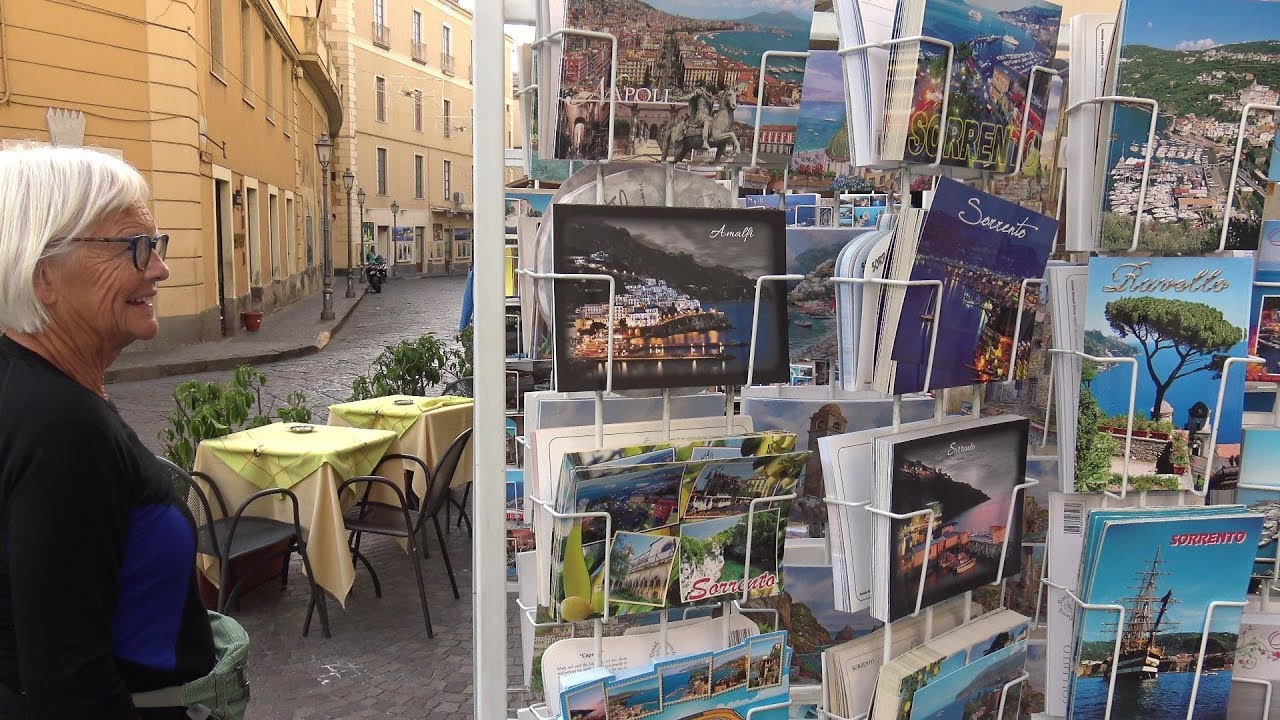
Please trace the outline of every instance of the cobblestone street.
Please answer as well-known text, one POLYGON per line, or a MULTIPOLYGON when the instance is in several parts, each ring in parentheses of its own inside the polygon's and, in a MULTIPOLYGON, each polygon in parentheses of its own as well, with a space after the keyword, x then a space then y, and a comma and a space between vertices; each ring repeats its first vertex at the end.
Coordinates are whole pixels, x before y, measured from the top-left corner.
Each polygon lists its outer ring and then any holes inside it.
MULTIPOLYGON (((323 423, 327 415, 327 405, 348 400, 353 377, 368 371, 370 364, 383 347, 430 332, 450 340, 457 334, 465 276, 451 276, 393 280, 385 287, 383 293, 366 295, 324 351, 309 356, 263 365, 258 368, 268 377, 265 394, 281 399, 296 389, 305 392, 315 420, 323 423)), ((158 451, 160 446, 156 436, 165 426, 165 417, 174 407, 172 390, 185 380, 224 381, 231 377, 231 370, 112 384, 107 389, 121 412, 142 440, 158 451)), ((334 287, 337 293, 343 292, 344 283, 340 278, 334 287)), ((267 318, 260 333, 270 333, 271 325, 267 318)))
MULTIPOLYGON (((361 545, 380 575, 384 597, 376 598, 368 574, 361 567, 345 610, 329 600, 333 638, 323 639, 317 617, 307 638, 300 636, 307 605, 307 587, 300 563, 295 557, 286 591, 272 581, 247 594, 232 614, 244 624, 252 639, 251 674, 252 701, 248 716, 253 720, 344 718, 423 718, 447 720, 473 717, 471 546, 464 526, 446 536, 461 596, 454 600, 439 550, 433 537, 424 566, 436 638, 428 639, 417 600, 411 562, 391 539, 370 537, 361 545)), ((306 357, 259 366, 268 379, 267 392, 280 398, 297 389, 306 392, 316 422, 325 422, 327 405, 348 399, 352 376, 365 372, 381 347, 431 331, 450 339, 456 334, 465 279, 460 276, 390 281, 381 295, 367 295, 326 349, 306 357)), ((186 379, 227 380, 231 370, 110 385, 107 390, 144 442, 159 451, 157 436, 173 406, 172 389, 186 379)), ((513 613, 509 613, 510 656, 519 657, 513 613)))

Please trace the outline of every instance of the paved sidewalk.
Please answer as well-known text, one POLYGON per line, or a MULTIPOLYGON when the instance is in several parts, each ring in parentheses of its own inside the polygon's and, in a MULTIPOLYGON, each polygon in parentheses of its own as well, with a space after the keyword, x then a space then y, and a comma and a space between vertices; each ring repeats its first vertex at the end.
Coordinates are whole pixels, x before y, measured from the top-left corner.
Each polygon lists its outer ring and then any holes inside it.
POLYGON ((258 365, 307 355, 323 349, 363 298, 368 285, 356 285, 356 298, 345 298, 345 278, 335 278, 333 301, 335 319, 328 321, 320 321, 323 302, 322 291, 298 300, 263 317, 259 331, 252 333, 243 331, 233 338, 153 351, 124 352, 106 373, 106 383, 139 381, 171 376, 233 369, 241 365, 258 365))

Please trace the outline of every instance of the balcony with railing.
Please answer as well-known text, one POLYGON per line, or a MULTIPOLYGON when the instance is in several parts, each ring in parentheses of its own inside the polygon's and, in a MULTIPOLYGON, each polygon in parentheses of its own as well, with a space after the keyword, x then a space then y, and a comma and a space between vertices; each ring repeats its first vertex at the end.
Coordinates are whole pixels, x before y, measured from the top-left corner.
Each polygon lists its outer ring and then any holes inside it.
POLYGON ((411 44, 411 52, 413 60, 421 64, 427 64, 427 48, 426 44, 419 41, 413 41, 411 44))
POLYGON ((337 60, 328 42, 326 24, 314 17, 291 15, 289 32, 299 51, 299 64, 305 75, 319 94, 331 129, 342 125, 342 89, 337 79, 339 73, 337 60))
POLYGON ((451 76, 455 74, 455 57, 447 53, 442 52, 441 57, 441 69, 444 74, 451 76))
POLYGON ((372 25, 372 43, 384 49, 390 49, 390 38, 389 27, 379 22, 375 21, 372 25))

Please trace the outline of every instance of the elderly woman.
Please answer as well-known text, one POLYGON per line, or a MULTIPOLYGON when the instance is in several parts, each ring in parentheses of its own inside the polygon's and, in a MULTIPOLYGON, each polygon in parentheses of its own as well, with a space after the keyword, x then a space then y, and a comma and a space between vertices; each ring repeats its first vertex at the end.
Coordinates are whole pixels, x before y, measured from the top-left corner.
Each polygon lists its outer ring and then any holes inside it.
POLYGON ((0 152, 0 353, 0 718, 189 718, 181 686, 211 673, 217 660, 210 620, 194 584, 196 537, 187 509, 177 499, 158 461, 117 413, 104 388, 104 372, 127 345, 156 336, 158 325, 153 305, 157 284, 170 276, 163 259, 168 237, 158 233, 147 205, 147 186, 137 171, 120 159, 85 149, 24 147, 0 152))

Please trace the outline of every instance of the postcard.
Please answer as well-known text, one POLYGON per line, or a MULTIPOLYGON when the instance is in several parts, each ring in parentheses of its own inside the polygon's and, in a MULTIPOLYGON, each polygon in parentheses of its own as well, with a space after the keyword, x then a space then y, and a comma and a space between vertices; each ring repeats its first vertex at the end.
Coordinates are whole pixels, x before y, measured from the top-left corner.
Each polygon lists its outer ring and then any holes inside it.
POLYGON ((576 720, 607 720, 605 685, 605 681, 598 681, 564 692, 561 696, 561 717, 576 720))
POLYGON ((681 495, 681 514, 686 521, 701 520, 742 514, 748 511, 752 500, 780 494, 780 488, 785 481, 793 486, 799 474, 798 468, 784 476, 768 472, 767 466, 756 468, 756 458, 740 458, 730 460, 706 463, 695 473, 687 473, 681 495))
MULTIPOLYGON (((1207 14, 1198 0, 1125 0, 1116 26, 1118 55, 1104 93, 1149 98, 1158 102, 1160 114, 1142 207, 1141 248, 1168 253, 1203 253, 1218 249, 1242 110, 1247 103, 1275 105, 1278 97, 1276 82, 1261 79, 1274 69, 1280 46, 1280 5, 1271 2, 1231 0, 1207 14)), ((1115 104, 1103 108, 1098 158, 1103 173, 1101 249, 1129 249, 1146 158, 1151 115, 1149 106, 1115 104)), ((1276 117, 1272 112, 1254 111, 1247 117, 1241 171, 1235 181, 1227 249, 1257 249, 1265 201, 1274 195, 1267 148, 1273 145, 1276 117)))
POLYGON ((626 532, 618 532, 613 536, 609 558, 610 578, 610 600, 659 607, 665 606, 668 585, 670 581, 679 538, 669 536, 626 532))
POLYGON ((710 697, 711 653, 702 653, 691 657, 657 663, 655 667, 661 681, 662 701, 664 708, 679 703, 703 699, 710 697))
MULTIPOLYGON (((1024 636, 1021 640, 1011 643, 948 674, 938 677, 915 692, 910 703, 909 720, 961 720, 966 718, 1000 717, 1000 707, 1005 685, 1021 676, 1026 665, 1028 643, 1024 636)), ((1020 703, 1019 690, 1011 690, 1004 699, 1006 716, 1013 716, 1020 703)))
POLYGON ((680 601, 687 603, 729 595, 739 596, 749 587, 752 596, 768 596, 779 591, 778 562, 784 540, 784 526, 779 527, 779 510, 774 508, 754 513, 686 523, 680 525, 680 601), (750 577, 744 579, 748 541, 748 517, 753 518, 750 522, 750 577))
POLYGON ((714 654, 711 663, 711 696, 714 697, 737 689, 746 687, 749 673, 749 644, 745 643, 734 648, 714 654))
MULTIPOLYGON (((591 426, 595 419, 595 401, 592 393, 562 393, 551 391, 537 391, 524 394, 526 427, 531 430, 560 427, 591 426)), ((646 421, 662 416, 663 399, 659 397, 637 397, 609 396, 604 399, 604 421, 606 425, 646 421)), ((669 406, 672 420, 712 416, 725 413, 725 397, 723 393, 700 393, 672 394, 669 406)))
POLYGON ((790 358, 793 363, 807 360, 836 358, 837 352, 836 300, 835 284, 833 280, 836 259, 842 249, 861 233, 848 229, 791 227, 786 230, 786 274, 805 275, 804 281, 789 283, 787 299, 791 326, 789 330, 790 358))
POLYGON ((840 54, 833 50, 810 50, 806 63, 798 118, 795 128, 795 140, 789 175, 789 186, 801 190, 809 189, 828 190, 834 177, 852 174, 851 157, 845 99, 845 84, 840 54))
MULTIPOLYGON (((608 512, 612 519, 612 532, 640 532, 676 523, 679 519, 678 509, 681 485, 687 468, 684 463, 665 463, 656 465, 643 465, 601 469, 585 468, 576 472, 571 487, 574 494, 573 513, 608 512)), ((600 517, 581 520, 583 527, 583 544, 605 539, 604 520, 600 517)))
POLYGON ((653 716, 661 712, 662 706, 660 679, 658 675, 653 673, 646 673, 638 677, 627 679, 615 679, 606 681, 605 688, 607 699, 607 717, 631 720, 653 716))
POLYGON ((555 191, 551 190, 507 190, 505 197, 505 231, 507 235, 513 235, 517 233, 518 217, 541 218, 546 212, 555 191))
POLYGON ((765 73, 762 97, 758 97, 763 50, 808 51, 813 6, 772 0, 733 0, 714 8, 666 0, 566 0, 563 26, 609 33, 617 38, 616 84, 611 87, 611 41, 567 36, 560 69, 559 112, 555 134, 555 157, 575 159, 605 159, 629 162, 749 163, 755 135, 755 108, 761 106, 761 161, 774 161, 780 166, 789 161, 792 146, 784 137, 794 135, 796 106, 800 96, 804 66, 803 59, 771 57, 765 73), (616 102, 610 125, 610 98, 616 102))
MULTIPOLYGON (((1249 333, 1249 354, 1262 358, 1264 362, 1260 364, 1250 364, 1247 369, 1247 380, 1254 382, 1280 382, 1280 288, 1257 285, 1253 291, 1249 333)), ((1272 269, 1264 270, 1260 265, 1256 275, 1259 282, 1280 282, 1280 273, 1272 269)), ((1280 223, 1276 223, 1278 236, 1280 238, 1280 223)))
POLYGON ((920 236, 915 263, 910 274, 910 281, 940 280, 943 285, 909 288, 903 296, 901 320, 893 340, 892 360, 896 363, 893 393, 921 392, 929 369, 929 353, 936 323, 936 342, 928 390, 1007 381, 1015 343, 1021 359, 1027 362, 1039 297, 1033 289, 1018 307, 1023 280, 1042 278, 1058 231, 1058 221, 945 177, 940 181, 920 236))
POLYGON ((774 634, 748 640, 749 658, 748 689, 753 691, 782 684, 784 665, 784 649, 787 645, 786 636, 774 634))
MULTIPOLYGON (((1247 488, 1241 487, 1236 491, 1236 502, 1255 512, 1262 514, 1266 519, 1259 539, 1258 558, 1273 560, 1277 557, 1277 533, 1280 528, 1280 481, 1275 472, 1280 466, 1280 428, 1250 428, 1244 430, 1242 447, 1239 457, 1238 484, 1256 486, 1247 488), (1273 487, 1273 490, 1257 489, 1260 487, 1273 487)), ((1255 575, 1270 578, 1273 574, 1274 562, 1260 562, 1255 565, 1255 575)))
POLYGON ((1030 109, 1026 107, 1032 67, 1049 66, 1055 54, 1062 13, 1061 6, 1037 0, 993 4, 955 0, 927 0, 918 26, 903 29, 903 36, 919 34, 950 41, 955 47, 944 141, 940 132, 941 96, 947 65, 945 48, 927 42, 897 48, 890 61, 892 87, 882 143, 884 157, 915 163, 933 163, 942 141, 942 164, 1008 173, 1016 161, 1018 144, 1030 144, 1021 136, 1023 114, 1029 111, 1027 135, 1042 136, 1048 82, 1037 83, 1030 109), (910 61, 905 68, 894 68, 895 59, 901 64, 904 56, 910 61))
MULTIPOLYGON (((785 273, 785 231, 781 212, 764 210, 555 205, 555 272, 611 275, 614 279, 613 308, 609 307, 609 286, 603 282, 559 280, 554 283, 554 313, 557 387, 562 391, 604 389, 605 365, 612 346, 613 390, 746 384, 757 277, 785 273), (608 334, 609 317, 614 318, 613 335, 608 334)), ((761 296, 753 382, 785 382, 788 376, 788 339, 785 302, 781 289, 766 283, 761 296)))
POLYGON ((1082 610, 1076 629, 1076 650, 1072 670, 1067 720, 1091 720, 1103 718, 1109 703, 1124 718, 1151 720, 1167 718, 1173 706, 1180 717, 1187 711, 1193 681, 1198 679, 1199 690, 1191 719, 1225 718, 1242 610, 1234 607, 1217 607, 1210 617, 1208 610, 1212 601, 1244 601, 1262 519, 1257 515, 1239 514, 1196 517, 1192 509, 1165 510, 1167 516, 1108 520, 1090 528, 1086 554, 1092 558, 1082 574, 1080 598, 1089 604, 1119 604, 1127 609, 1121 626, 1114 611, 1082 610), (1132 639, 1121 647, 1119 662, 1111 667, 1117 633, 1132 639), (1199 639, 1206 630, 1214 640, 1201 656, 1199 639), (1117 674, 1113 699, 1108 703, 1111 674, 1117 674))
MULTIPOLYGON (((1242 617, 1232 674, 1233 678, 1259 680, 1275 683, 1280 680, 1280 623, 1273 612, 1264 612, 1256 598, 1252 598, 1242 617)), ((1227 716, 1228 720, 1241 720, 1259 717, 1264 693, 1269 687, 1237 682, 1233 688, 1230 707, 1227 716)), ((1268 719, 1275 717, 1277 712, 1273 709, 1268 719)))
MULTIPOLYGON (((819 439, 836 435, 891 425, 893 421, 893 400, 888 398, 870 397, 858 399, 806 399, 757 397, 751 389, 743 394, 742 409, 761 430, 774 430, 795 433, 797 447, 813 451, 805 468, 797 499, 792 502, 788 523, 806 528, 808 537, 825 537, 828 518, 828 508, 823 499, 826 495, 824 474, 819 439)), ((902 423, 932 418, 933 403, 930 398, 903 398, 900 404, 902 423)))
MULTIPOLYGON (((867 634, 882 626, 882 623, 872 618, 867 610, 852 613, 836 610, 831 565, 803 566, 784 564, 782 570, 783 583, 780 595, 752 601, 750 607, 772 608, 778 610, 782 625, 779 629, 787 630, 790 645, 794 651, 790 671, 793 682, 821 682, 821 653, 829 648, 867 634)), ((794 549, 789 549, 787 556, 791 559, 795 554, 794 549)), ((766 621, 768 616, 752 615, 766 621)))
POLYGON ((926 514, 903 520, 888 520, 889 535, 877 539, 877 545, 887 549, 888 620, 896 620, 915 611, 921 572, 928 568, 921 608, 1021 572, 1022 503, 1015 501, 1014 487, 1025 481, 1027 419, 1009 416, 970 421, 967 427, 947 431, 946 426, 881 438, 876 441, 878 461, 888 455, 890 486, 877 482, 877 496, 891 500, 880 505, 902 515, 931 507, 935 511, 932 527, 926 514), (1004 569, 999 567, 1003 549, 1007 547, 1004 569))
POLYGON ((1088 354, 1127 361, 1088 368, 1081 389, 1076 448, 1076 490, 1093 491, 1118 488, 1123 470, 1131 383, 1136 371, 1137 385, 1129 478, 1149 478, 1156 487, 1190 489, 1194 478, 1213 476, 1238 451, 1242 432, 1244 366, 1230 373, 1220 409, 1217 405, 1223 358, 1245 356, 1253 263, 1251 258, 1144 258, 1095 257, 1090 260, 1083 350, 1088 354), (1192 448, 1208 449, 1208 432, 1216 426, 1218 456, 1209 463, 1192 448))

